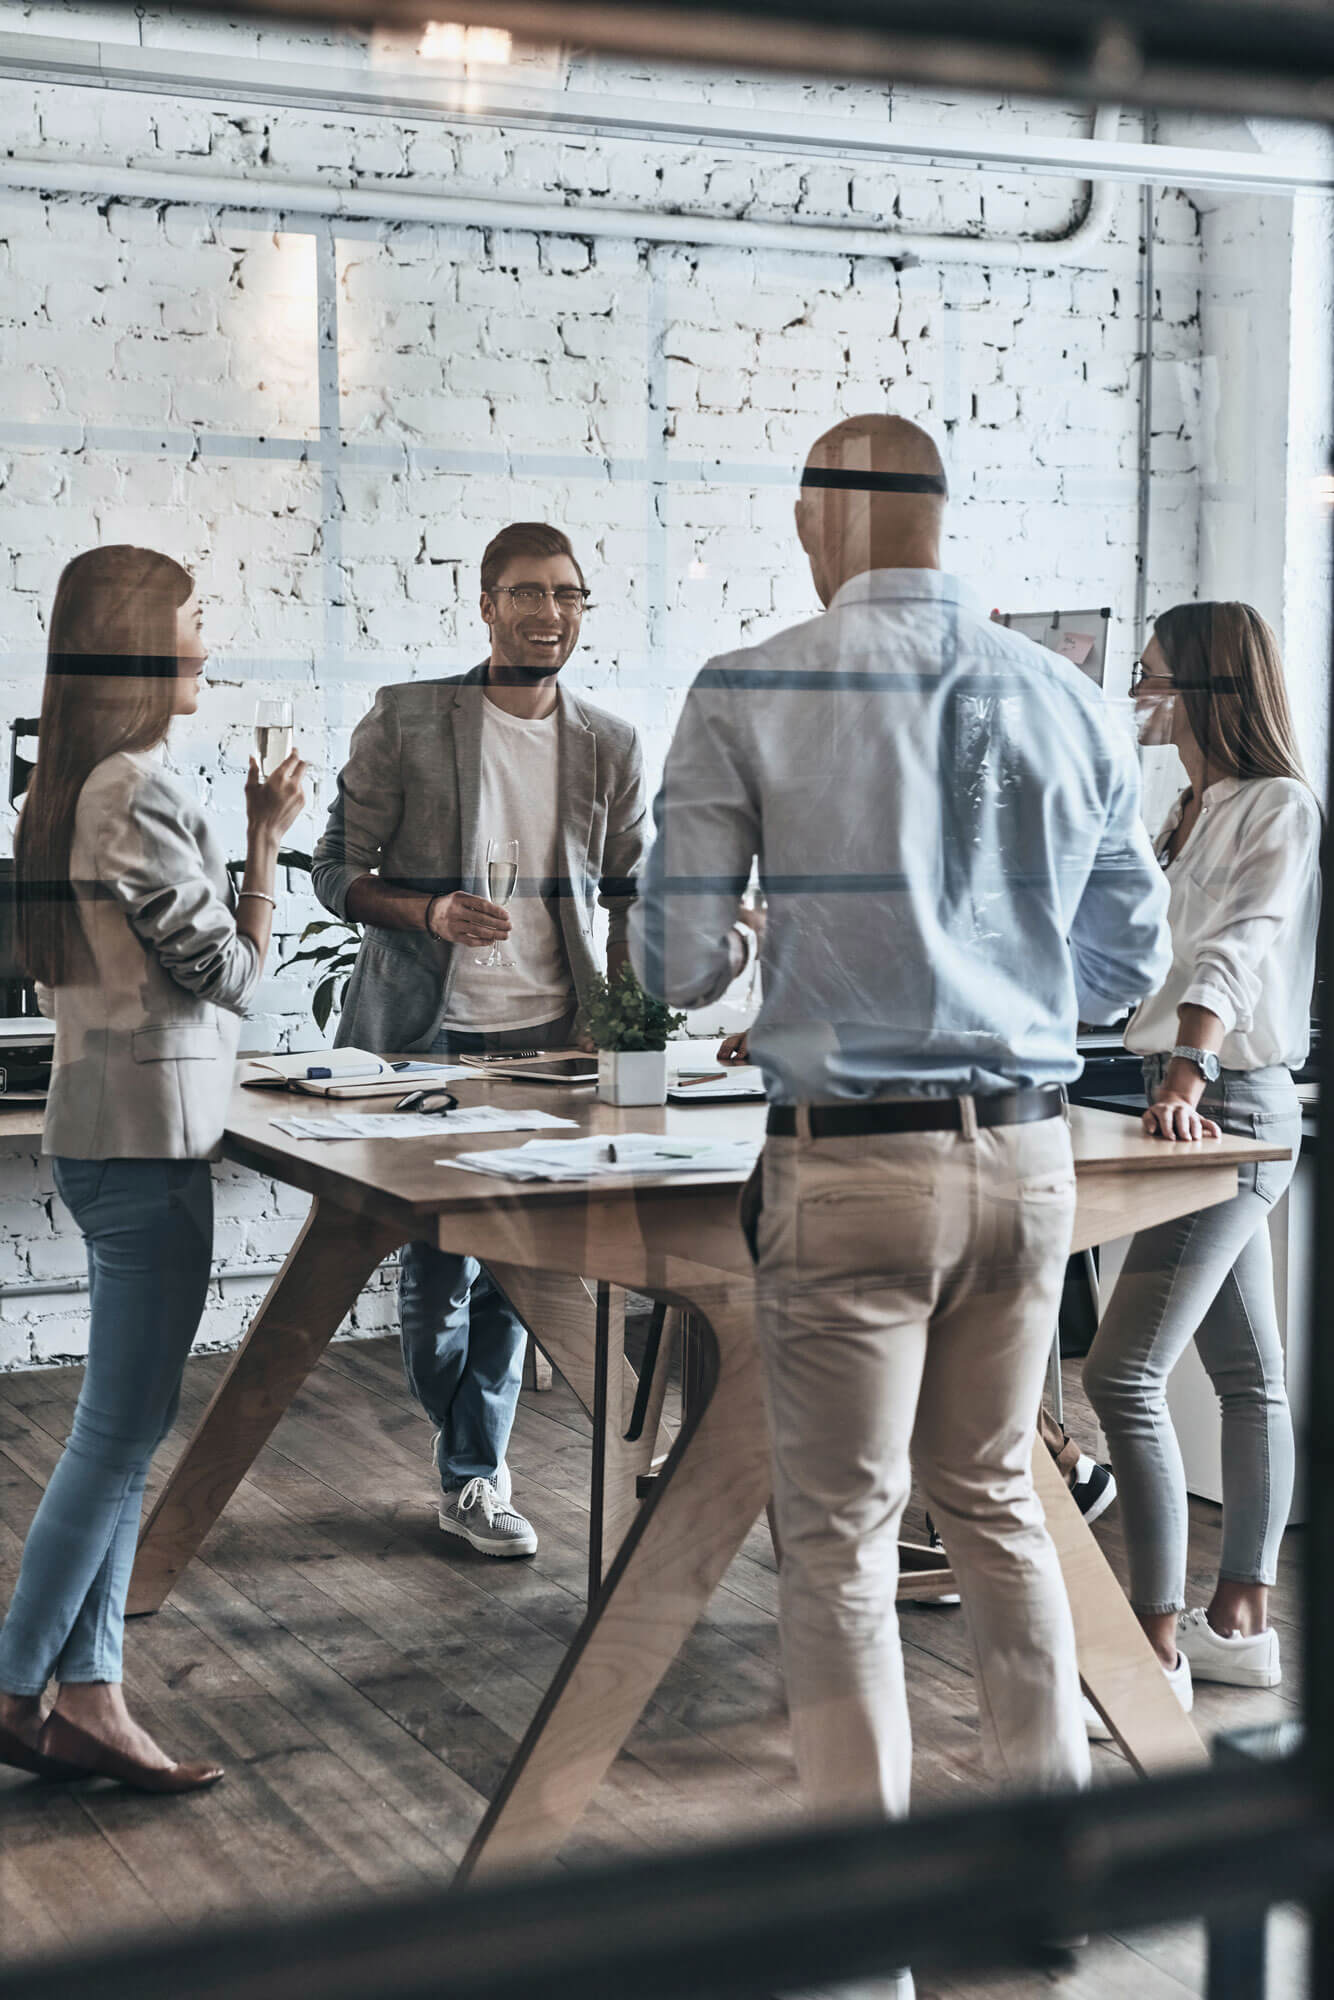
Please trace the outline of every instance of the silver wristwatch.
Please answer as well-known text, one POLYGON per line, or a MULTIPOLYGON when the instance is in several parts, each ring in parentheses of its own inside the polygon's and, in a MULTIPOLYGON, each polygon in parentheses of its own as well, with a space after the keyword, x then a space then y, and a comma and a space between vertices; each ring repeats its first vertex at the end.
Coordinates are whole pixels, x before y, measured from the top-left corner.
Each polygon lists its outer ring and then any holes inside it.
POLYGON ((1173 1048, 1171 1055, 1173 1059, 1180 1058, 1189 1061, 1199 1069, 1207 1084, 1218 1080, 1221 1067, 1217 1054, 1212 1051, 1186 1045, 1180 1044, 1173 1048))

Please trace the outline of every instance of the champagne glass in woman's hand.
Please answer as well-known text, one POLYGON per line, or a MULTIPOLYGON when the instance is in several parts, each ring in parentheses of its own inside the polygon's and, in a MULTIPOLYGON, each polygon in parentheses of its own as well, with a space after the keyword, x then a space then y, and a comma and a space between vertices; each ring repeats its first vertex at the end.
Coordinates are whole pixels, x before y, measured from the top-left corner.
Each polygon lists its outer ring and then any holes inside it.
POLYGON ((298 817, 305 803, 303 784, 306 766, 297 753, 291 752, 276 767, 267 779, 262 775, 258 758, 251 755, 245 790, 249 831, 252 838, 267 836, 276 843, 298 817))
POLYGON ((262 775, 266 779, 271 778, 280 764, 291 755, 293 747, 293 704, 289 697, 261 699, 257 702, 255 712, 255 737, 256 753, 262 775))

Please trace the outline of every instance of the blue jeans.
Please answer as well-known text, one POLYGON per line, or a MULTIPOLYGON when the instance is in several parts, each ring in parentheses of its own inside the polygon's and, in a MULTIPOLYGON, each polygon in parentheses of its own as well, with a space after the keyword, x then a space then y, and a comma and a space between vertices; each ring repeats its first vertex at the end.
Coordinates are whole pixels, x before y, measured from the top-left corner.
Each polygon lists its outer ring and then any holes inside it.
MULTIPOLYGON (((1292 1148, 1293 1158, 1242 1167, 1234 1199, 1137 1232, 1084 1365, 1084 1385, 1106 1435, 1119 1492, 1132 1604, 1143 1615, 1163 1614, 1184 1609, 1188 1546, 1187 1481, 1165 1394, 1170 1373, 1192 1338, 1219 1398, 1222 1428, 1222 1538, 1220 1579, 1272 1586, 1293 1489, 1294 1445, 1276 1306, 1268 1216, 1292 1178, 1301 1139, 1301 1110, 1290 1071, 1278 1066, 1248 1073, 1228 1070, 1206 1088, 1197 1108, 1229 1133, 1292 1148)), ((1143 1067, 1150 1096, 1162 1077, 1166 1058, 1150 1058, 1143 1067)))
MULTIPOLYGON (((400 1251, 399 1296, 403 1359, 408 1388, 441 1434, 436 1458, 444 1491, 456 1489, 475 1476, 493 1478, 504 1461, 520 1392, 526 1328, 479 1261, 417 1240, 400 1251)), ((444 1056, 567 1047, 575 1022, 573 1012, 558 1021, 534 1028, 485 1035, 442 1031, 429 1053, 444 1056)))
POLYGON ((55 1184, 86 1238, 90 1295, 90 1351, 69 1439, 40 1502, 25 1544, 19 1576, 0 1636, 0 1690, 19 1695, 38 1695, 53 1677, 61 1683, 120 1682, 125 1601, 134 1560, 144 1486, 153 1454, 175 1419, 184 1364, 204 1309, 212 1256, 212 1180, 207 1161, 140 1159, 54 1159, 55 1184))

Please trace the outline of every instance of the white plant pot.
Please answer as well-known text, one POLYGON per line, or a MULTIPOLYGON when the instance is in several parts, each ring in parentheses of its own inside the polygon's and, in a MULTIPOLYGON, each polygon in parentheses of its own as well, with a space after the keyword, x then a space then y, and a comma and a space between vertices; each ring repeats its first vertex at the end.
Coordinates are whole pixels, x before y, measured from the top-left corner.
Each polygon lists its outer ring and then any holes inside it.
POLYGON ((619 1106, 665 1105, 667 1088, 667 1053, 666 1049, 659 1051, 599 1051, 597 1095, 602 1101, 619 1106))

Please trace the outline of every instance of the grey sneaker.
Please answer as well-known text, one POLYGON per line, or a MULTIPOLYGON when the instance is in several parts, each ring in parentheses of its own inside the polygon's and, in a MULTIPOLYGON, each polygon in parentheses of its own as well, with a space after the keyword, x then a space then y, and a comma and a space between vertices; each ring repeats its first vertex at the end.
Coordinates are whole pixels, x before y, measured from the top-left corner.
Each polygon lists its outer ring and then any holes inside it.
POLYGON ((439 1526, 444 1531, 467 1540, 480 1553, 500 1558, 529 1556, 537 1551, 538 1539, 532 1525, 500 1496, 496 1482, 479 1477, 471 1480, 461 1488, 443 1493, 438 1515, 439 1526))
MULTIPOLYGON (((507 1464, 502 1461, 492 1481, 500 1504, 507 1507, 512 1499, 512 1477, 507 1464)), ((441 1432, 438 1430, 433 1433, 432 1458, 438 1474, 442 1474, 440 1460, 441 1432)))

